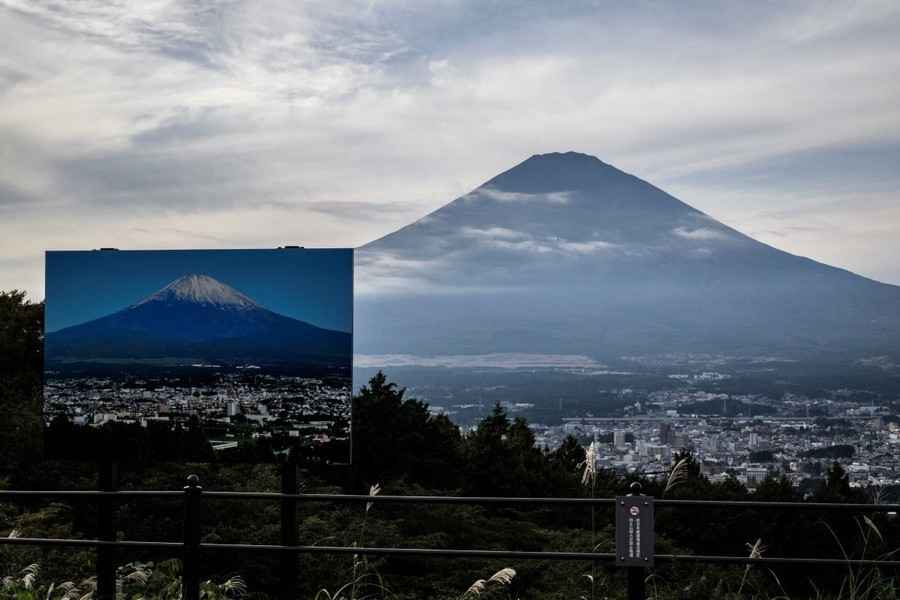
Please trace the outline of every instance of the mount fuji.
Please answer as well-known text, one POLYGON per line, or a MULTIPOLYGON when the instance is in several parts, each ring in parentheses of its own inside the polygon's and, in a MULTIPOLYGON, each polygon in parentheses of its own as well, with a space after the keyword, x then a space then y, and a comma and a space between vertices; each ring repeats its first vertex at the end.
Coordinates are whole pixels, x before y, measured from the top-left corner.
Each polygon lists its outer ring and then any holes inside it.
POLYGON ((45 346, 48 362, 106 361, 113 359, 118 362, 151 359, 172 359, 182 362, 193 360, 235 363, 249 361, 283 365, 309 364, 351 364, 352 338, 350 333, 326 329, 270 311, 235 289, 207 275, 189 274, 175 280, 151 295, 128 307, 106 316, 47 334, 45 346))
POLYGON ((642 180, 590 156, 571 152, 535 155, 429 215, 356 251, 356 352, 366 354, 406 354, 424 356, 511 353, 579 354, 599 358, 676 353, 713 353, 836 360, 885 355, 900 358, 900 289, 760 243, 642 180))

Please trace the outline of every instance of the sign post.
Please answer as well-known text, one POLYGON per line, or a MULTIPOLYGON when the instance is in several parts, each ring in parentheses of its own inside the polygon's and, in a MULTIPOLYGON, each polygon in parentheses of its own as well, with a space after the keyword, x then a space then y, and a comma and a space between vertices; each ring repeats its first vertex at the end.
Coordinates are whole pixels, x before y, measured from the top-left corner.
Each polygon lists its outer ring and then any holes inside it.
POLYGON ((653 497, 639 494, 641 484, 633 483, 631 489, 638 493, 616 498, 616 565, 627 567, 628 575, 628 600, 645 600, 645 568, 654 566, 655 534, 653 497))

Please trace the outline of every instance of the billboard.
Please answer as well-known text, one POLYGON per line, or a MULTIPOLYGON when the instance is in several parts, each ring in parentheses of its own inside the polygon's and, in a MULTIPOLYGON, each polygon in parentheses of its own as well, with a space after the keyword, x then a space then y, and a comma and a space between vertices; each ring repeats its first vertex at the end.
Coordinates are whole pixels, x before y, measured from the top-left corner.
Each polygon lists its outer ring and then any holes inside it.
POLYGON ((110 421, 147 425, 153 422, 177 423, 197 420, 222 441, 262 435, 280 435, 310 439, 348 431, 352 393, 353 250, 287 248, 274 250, 100 251, 51 251, 46 253, 45 358, 44 413, 48 421, 61 416, 80 424, 98 426, 110 421))

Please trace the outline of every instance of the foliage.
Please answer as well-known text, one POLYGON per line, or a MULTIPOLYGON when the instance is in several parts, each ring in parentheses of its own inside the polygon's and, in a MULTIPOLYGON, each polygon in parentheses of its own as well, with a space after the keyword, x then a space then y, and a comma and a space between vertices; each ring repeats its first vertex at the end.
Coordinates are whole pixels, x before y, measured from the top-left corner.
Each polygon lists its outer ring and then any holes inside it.
POLYGON ((24 292, 14 291, 0 293, 0 414, 4 415, 0 423, 0 473, 16 468, 24 468, 41 457, 41 394, 43 359, 43 304, 35 304, 26 299, 24 292))
MULTIPOLYGON (((129 563, 117 569, 116 586, 116 600, 182 600, 181 579, 181 563, 177 560, 168 560, 157 564, 150 562, 137 562, 129 563)), ((95 578, 89 577, 77 582, 71 580, 58 583, 43 584, 40 580, 41 569, 39 563, 32 563, 15 575, 4 577, 0 589, 0 600, 92 600, 96 594, 97 584, 95 578)), ((247 588, 241 577, 233 576, 219 583, 208 580, 200 584, 200 600, 229 600, 242 598, 247 595, 247 588)))
POLYGON ((185 427, 178 423, 173 427, 166 423, 152 422, 145 427, 135 423, 106 422, 99 428, 86 425, 76 425, 62 416, 58 416, 47 426, 45 447, 47 457, 53 459, 74 459, 97 461, 113 449, 118 461, 141 465, 164 461, 213 461, 213 450, 195 416, 185 427))
POLYGON ((362 487, 382 480, 404 478, 434 488, 452 489, 460 485, 459 470, 462 463, 461 436, 457 427, 445 416, 432 416, 424 403, 411 399, 405 399, 405 389, 397 388, 396 384, 388 382, 383 373, 378 372, 353 400, 353 429, 352 433, 354 462, 362 487))
POLYGON ((834 459, 843 458, 852 458, 855 453, 855 447, 851 445, 841 444, 821 448, 813 449, 804 453, 804 456, 808 458, 830 458, 834 459))

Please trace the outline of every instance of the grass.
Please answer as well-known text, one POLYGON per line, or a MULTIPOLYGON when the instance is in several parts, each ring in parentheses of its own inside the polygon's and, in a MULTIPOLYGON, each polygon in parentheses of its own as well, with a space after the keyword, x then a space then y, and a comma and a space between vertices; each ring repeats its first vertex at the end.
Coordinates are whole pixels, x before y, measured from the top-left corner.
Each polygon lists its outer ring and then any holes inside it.
MULTIPOLYGON (((117 568, 116 597, 122 600, 182 600, 181 579, 181 563, 177 560, 168 560, 157 563, 149 562, 132 562, 117 568)), ((44 584, 39 581, 41 569, 38 563, 29 565, 13 576, 4 577, 0 586, 0 600, 93 600, 97 590, 96 578, 90 577, 78 582, 72 581, 44 584)), ((241 577, 233 576, 219 583, 209 580, 202 582, 200 588, 200 600, 238 600, 247 595, 247 586, 241 577)))

